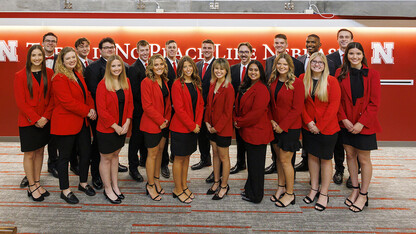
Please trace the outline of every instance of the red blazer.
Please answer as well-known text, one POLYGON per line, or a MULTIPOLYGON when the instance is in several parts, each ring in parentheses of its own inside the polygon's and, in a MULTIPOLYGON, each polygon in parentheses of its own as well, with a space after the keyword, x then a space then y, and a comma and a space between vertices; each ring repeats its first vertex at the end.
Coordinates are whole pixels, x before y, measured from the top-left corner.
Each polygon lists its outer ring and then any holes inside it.
POLYGON ((84 121, 88 114, 90 109, 94 109, 94 102, 88 90, 83 77, 80 73, 76 72, 76 73, 84 87, 86 94, 86 100, 84 100, 84 96, 82 90, 77 81, 73 81, 63 74, 59 73, 54 76, 52 80, 52 90, 54 98, 54 103, 55 107, 52 114, 51 125, 51 134, 58 135, 74 135, 80 132, 84 121))
POLYGON ((231 137, 233 134, 233 129, 232 116, 234 101, 234 89, 231 83, 225 88, 222 83, 214 97, 215 83, 210 84, 206 107, 204 121, 209 123, 213 127, 217 130, 217 135, 225 137, 231 137))
MULTIPOLYGON (((161 132, 160 126, 166 120, 170 121, 171 115, 171 109, 170 92, 168 97, 164 98, 160 87, 158 82, 152 80, 146 77, 141 83, 141 98, 143 110, 143 113, 140 124, 140 130, 149 133, 153 133, 153 134, 161 132), (164 106, 164 102, 166 103, 164 106)), ((169 93, 169 89, 166 81, 163 81, 167 88, 169 93)))
POLYGON ((201 92, 197 87, 197 91, 198 97, 195 113, 195 119, 193 113, 192 100, 188 89, 185 83, 182 88, 182 85, 178 78, 172 85, 172 99, 173 105, 175 112, 172 118, 170 126, 170 130, 175 132, 184 133, 190 133, 195 129, 197 124, 201 126, 204 110, 204 103, 201 92))
POLYGON ((48 84, 46 98, 44 95, 44 83, 42 77, 40 85, 38 83, 32 73, 32 88, 33 98, 30 97, 30 95, 27 84, 26 68, 24 68, 15 74, 14 87, 15 100, 19 110, 18 117, 18 126, 22 127, 34 125, 42 116, 50 120, 53 108, 53 102, 50 97, 51 97, 51 78, 53 75, 53 70, 46 67, 48 84))
MULTIPOLYGON (((359 134, 370 135, 381 131, 381 126, 378 120, 377 115, 380 104, 381 94, 381 90, 380 77, 379 73, 375 70, 368 68, 368 76, 363 76, 364 90, 364 94, 362 98, 358 98, 355 106, 353 106, 351 92, 350 77, 348 72, 346 76, 340 83, 341 91, 341 104, 338 113, 338 120, 348 119, 354 124, 359 122, 365 126, 359 134)), ((338 69, 335 74, 337 77, 340 73, 341 69, 338 69)), ((345 128, 341 121, 340 122, 341 127, 345 128)), ((364 64, 362 68, 367 68, 364 64)))
POLYGON ((235 109, 234 108, 233 118, 236 123, 239 128, 240 126, 239 133, 245 142, 255 145, 267 144, 274 139, 272 127, 268 113, 269 109, 270 95, 269 91, 266 85, 258 81, 242 96, 239 103, 239 94, 237 95, 235 109))
POLYGON ((294 88, 293 90, 288 89, 284 83, 277 96, 277 101, 275 98, 275 92, 278 81, 277 78, 270 86, 271 91, 270 114, 272 119, 286 132, 290 129, 300 129, 302 126, 302 121, 301 114, 304 107, 304 95, 305 97, 304 84, 300 79, 296 78, 294 83, 292 84, 294 88))
MULTIPOLYGON (((96 103, 98 116, 97 127, 96 126, 97 131, 104 133, 111 133, 116 131, 111 127, 114 123, 118 124, 119 120, 119 103, 117 95, 115 91, 108 91, 105 84, 105 79, 102 79, 97 87, 96 96, 96 103)), ((132 118, 133 110, 133 98, 132 94, 131 87, 129 80, 127 79, 128 84, 129 88, 124 90, 125 102, 123 111, 122 126, 126 122, 127 118, 132 118)))
MULTIPOLYGON (((302 114, 303 124, 303 128, 309 131, 307 124, 312 121, 314 121, 317 127, 323 135, 330 135, 334 134, 340 130, 337 117, 337 113, 339 108, 341 95, 340 87, 336 78, 332 76, 328 76, 328 102, 321 102, 316 96, 314 101, 309 95, 305 100, 305 105, 302 114)), ((303 80, 304 74, 300 75, 300 79, 303 80)))

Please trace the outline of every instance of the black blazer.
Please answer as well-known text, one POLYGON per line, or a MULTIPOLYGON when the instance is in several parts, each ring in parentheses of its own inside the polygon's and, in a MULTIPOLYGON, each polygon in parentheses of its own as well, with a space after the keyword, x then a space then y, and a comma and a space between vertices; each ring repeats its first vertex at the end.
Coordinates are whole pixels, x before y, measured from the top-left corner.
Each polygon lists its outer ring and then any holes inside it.
MULTIPOLYGON (((329 72, 331 76, 335 76, 336 67, 335 66, 334 62, 330 59, 327 58, 328 64, 329 72)), ((305 54, 303 55, 298 57, 297 60, 301 62, 302 62, 303 66, 303 70, 304 68, 304 63, 307 57, 307 55, 305 54)))
MULTIPOLYGON (((169 89, 170 90, 171 90, 173 83, 176 78, 176 74, 172 65, 168 58, 165 58, 165 60, 167 64, 168 69, 168 73, 167 78, 168 76, 168 82, 167 82, 169 89)), ((177 66, 178 66, 179 60, 175 59, 176 65, 177 66)))
POLYGON ((202 94, 204 102, 204 105, 206 105, 210 86, 211 74, 211 69, 212 65, 215 60, 215 57, 211 62, 207 68, 206 73, 205 71, 204 77, 202 77, 202 73, 204 62, 204 60, 201 60, 196 63, 196 65, 198 69, 198 73, 202 80, 202 94))
MULTIPOLYGON (((326 56, 328 60, 329 60, 333 61, 335 68, 335 70, 341 67, 342 63, 342 61, 341 61, 339 52, 338 50, 326 56)), ((335 76, 335 73, 334 74, 335 76)))
MULTIPOLYGON (((276 57, 276 55, 275 55, 266 59, 266 65, 265 69, 266 79, 269 80, 271 74, 274 61, 276 57)), ((303 63, 293 57, 292 58, 294 65, 295 70, 294 73, 295 76, 298 77, 305 72, 303 63)))
POLYGON ((146 78, 146 74, 145 73, 146 69, 140 60, 141 59, 137 59, 130 67, 127 74, 128 78, 129 78, 132 90, 133 98, 134 109, 133 112, 133 118, 141 118, 143 111, 141 99, 141 83, 144 78, 146 78))
POLYGON ((232 65, 230 69, 232 81, 231 82, 234 89, 235 94, 235 98, 238 92, 239 88, 239 87, 241 83, 241 74, 240 76, 241 63, 237 63, 239 64, 232 65))
MULTIPOLYGON (((88 59, 87 57, 88 66, 92 64, 94 61, 95 60, 88 59)), ((86 68, 84 63, 81 62, 82 66, 82 70, 84 74, 86 68)))
POLYGON ((96 98, 96 90, 99 83, 103 78, 105 73, 106 63, 107 63, 105 59, 101 57, 101 58, 96 61, 92 63, 86 68, 84 72, 84 76, 87 87, 91 94, 95 102, 96 98))

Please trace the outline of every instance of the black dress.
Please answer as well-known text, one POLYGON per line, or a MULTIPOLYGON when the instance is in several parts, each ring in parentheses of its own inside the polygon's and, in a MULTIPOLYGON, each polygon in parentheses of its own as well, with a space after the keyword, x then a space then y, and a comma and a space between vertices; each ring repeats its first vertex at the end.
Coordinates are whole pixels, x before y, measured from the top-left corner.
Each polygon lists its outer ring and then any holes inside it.
MULTIPOLYGON (((211 133, 207 132, 209 140, 215 142, 218 147, 220 147, 225 148, 230 146, 231 144, 231 137, 228 137, 220 136, 216 133, 211 133)), ((214 100, 215 95, 215 91, 213 94, 213 99, 211 100, 214 100)))
MULTIPOLYGON (((114 152, 123 147, 125 143, 126 134, 122 135, 119 135, 115 132, 109 133, 104 133, 97 131, 98 146, 100 153, 105 154, 109 154, 114 152)), ((116 92, 118 100, 119 112, 119 117, 118 126, 122 126, 123 113, 125 104, 125 97, 123 88, 116 91, 116 92)))

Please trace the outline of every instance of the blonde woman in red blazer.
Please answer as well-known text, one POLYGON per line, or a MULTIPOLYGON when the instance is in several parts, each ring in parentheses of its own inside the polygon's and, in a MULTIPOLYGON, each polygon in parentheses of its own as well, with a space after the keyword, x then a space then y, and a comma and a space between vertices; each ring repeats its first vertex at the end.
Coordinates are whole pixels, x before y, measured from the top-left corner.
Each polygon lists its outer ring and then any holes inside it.
POLYGON ((97 86, 96 99, 96 103, 98 116, 97 127, 98 148, 100 152, 101 156, 99 168, 101 177, 104 185, 103 195, 113 204, 119 204, 125 197, 121 192, 118 186, 118 175, 119 153, 124 145, 126 136, 130 125, 133 112, 133 100, 131 88, 129 81, 126 76, 124 63, 121 57, 117 55, 113 55, 108 58, 104 77, 97 86))
POLYGON ((213 62, 211 74, 212 74, 211 82, 207 100, 204 120, 208 130, 210 142, 213 150, 213 161, 214 183, 208 191, 207 195, 215 194, 212 199, 215 200, 220 200, 227 194, 230 188, 228 181, 230 170, 229 147, 231 144, 231 139, 233 132, 232 116, 234 101, 234 89, 231 83, 231 76, 230 67, 228 61, 222 57, 213 62), (222 164, 222 179, 220 175, 220 168, 222 164))
POLYGON ((332 174, 332 163, 333 151, 337 140, 339 128, 337 114, 339 107, 341 94, 339 84, 335 77, 330 76, 328 66, 327 60, 324 54, 317 52, 310 57, 305 74, 300 75, 305 87, 305 105, 302 113, 303 125, 302 135, 304 144, 303 146, 308 154, 308 162, 311 181, 311 192, 302 200, 309 205, 318 197, 315 207, 316 210, 321 211, 325 210, 329 201, 328 191, 332 174), (319 190, 319 174, 321 174, 321 187, 319 190))
POLYGON ((146 171, 148 179, 146 186, 146 194, 150 196, 152 200, 159 201, 163 198, 159 195, 166 194, 159 181, 162 155, 166 140, 169 136, 169 132, 168 127, 170 122, 171 112, 170 93, 167 84, 167 65, 163 57, 159 54, 154 54, 149 60, 149 64, 146 69, 146 73, 147 77, 141 82, 141 97, 143 109, 143 115, 140 124, 140 129, 144 134, 144 139, 145 145, 148 150, 148 154, 146 162, 146 171))
POLYGON ((19 133, 21 145, 21 150, 24 154, 23 164, 26 176, 29 182, 28 191, 28 196, 35 201, 42 201, 51 194, 40 185, 40 175, 42 168, 44 151, 44 147, 48 142, 50 138, 50 128, 49 121, 52 113, 53 103, 50 98, 51 96, 51 84, 50 80, 54 72, 45 66, 45 53, 43 49, 40 45, 34 45, 28 50, 26 64, 25 68, 16 73, 14 83, 14 89, 15 99, 19 110, 18 119, 19 133))
POLYGON ((370 156, 371 150, 377 149, 376 133, 381 131, 381 127, 377 117, 381 96, 380 76, 378 72, 367 67, 367 63, 362 45, 356 41, 348 44, 345 54, 343 66, 337 70, 336 75, 339 80, 341 88, 341 103, 338 114, 338 118, 341 124, 341 134, 344 147, 346 151, 348 168, 353 188, 352 192, 345 202, 352 212, 360 212, 366 206, 368 206, 368 190, 372 175, 372 165, 370 156), (358 172, 357 157, 361 166, 361 189, 358 181, 358 172))
POLYGON ((75 145, 78 147, 78 154, 80 159, 79 166, 79 171, 80 182, 77 189, 89 196, 94 196, 95 192, 90 185, 87 184, 90 157, 91 143, 90 129, 88 119, 95 120, 97 115, 94 109, 94 103, 89 91, 81 74, 82 70, 82 65, 73 48, 66 47, 61 50, 56 61, 55 70, 55 74, 52 80, 52 91, 54 98, 54 108, 51 120, 51 133, 56 140, 59 152, 58 164, 57 167, 61 192, 60 197, 70 204, 75 204, 79 202, 78 198, 72 193, 69 187, 68 172, 68 163, 75 145))
POLYGON ((174 198, 178 198, 181 203, 191 203, 194 198, 194 194, 189 189, 187 183, 187 179, 190 155, 196 151, 198 134, 199 133, 204 111, 204 103, 201 91, 201 80, 198 75, 198 71, 192 58, 188 56, 183 56, 179 62, 177 72, 178 77, 172 85, 172 100, 175 112, 170 125, 171 135, 171 144, 172 154, 174 155, 173 172, 175 187, 172 193, 174 198))
POLYGON ((244 140, 247 154, 247 159, 248 177, 242 195, 242 199, 254 203, 260 203, 264 195, 264 173, 266 150, 267 144, 273 140, 273 132, 268 113, 269 109, 270 95, 262 64, 258 60, 253 60, 248 65, 247 71, 238 93, 235 103, 235 108, 233 114, 234 127, 238 129, 241 137, 244 140))
POLYGON ((293 191, 294 179, 294 169, 291 162, 294 153, 300 149, 300 144, 299 140, 302 123, 301 115, 304 105, 304 86, 301 80, 294 75, 294 65, 291 56, 285 53, 282 53, 275 58, 273 65, 273 70, 269 82, 271 96, 270 109, 271 121, 274 132, 275 139, 272 143, 273 149, 276 153, 276 161, 278 173, 278 187, 276 193, 271 197, 271 201, 278 207, 285 207, 291 204, 295 204, 295 195, 293 191))

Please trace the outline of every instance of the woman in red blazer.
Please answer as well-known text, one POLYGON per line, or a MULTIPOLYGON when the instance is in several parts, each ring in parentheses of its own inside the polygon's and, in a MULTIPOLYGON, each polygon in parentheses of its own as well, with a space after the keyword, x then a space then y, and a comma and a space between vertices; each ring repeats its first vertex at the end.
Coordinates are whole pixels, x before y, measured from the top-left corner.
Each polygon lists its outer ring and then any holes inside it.
POLYGON ((14 83, 14 89, 15 99, 19 110, 18 119, 19 133, 21 145, 21 150, 24 154, 23 164, 26 176, 29 182, 28 191, 28 196, 35 201, 43 201, 45 197, 51 194, 40 185, 40 175, 43 163, 44 147, 48 142, 50 138, 50 127, 49 122, 52 112, 53 104, 50 100, 51 92, 51 84, 50 80, 54 72, 45 66, 45 53, 43 49, 40 45, 33 45, 29 50, 27 56, 26 64, 25 68, 16 73, 14 83))
POLYGON ((294 66, 292 58, 287 53, 282 53, 275 58, 273 65, 273 70, 269 82, 271 94, 270 111, 272 127, 274 131, 275 139, 272 143, 273 148, 276 153, 276 161, 278 173, 278 187, 276 193, 271 197, 271 201, 275 202, 275 205, 279 207, 285 207, 291 204, 295 204, 295 195, 293 191, 294 179, 294 169, 291 163, 294 153, 300 149, 299 137, 302 124, 301 115, 304 105, 304 84, 294 74, 294 66))
POLYGON ((213 151, 213 161, 214 183, 208 191, 207 195, 215 194, 212 199, 215 200, 220 200, 227 194, 230 188, 228 184, 228 180, 230 172, 229 146, 231 145, 231 140, 233 129, 232 116, 234 101, 234 90, 231 84, 231 76, 230 67, 228 61, 222 57, 214 61, 211 72, 212 76, 207 101, 204 120, 209 133, 209 137, 213 151), (222 164, 222 179, 220 175, 220 167, 222 164))
POLYGON ((95 195, 95 191, 87 184, 90 157, 91 141, 90 131, 88 119, 94 120, 97 116, 94 107, 94 103, 81 74, 82 70, 82 66, 80 61, 73 48, 66 47, 61 50, 56 61, 55 70, 55 74, 52 80, 52 91, 54 98, 54 108, 51 120, 51 133, 56 138, 59 154, 57 169, 58 170, 61 193, 60 197, 70 204, 75 204, 79 202, 78 198, 72 193, 69 187, 68 174, 68 163, 75 145, 77 146, 79 158, 79 172, 80 182, 77 189, 90 196, 95 195))
POLYGON ((167 84, 167 65, 164 58, 159 54, 154 54, 149 60, 149 64, 146 69, 146 73, 147 77, 141 82, 141 97, 143 109, 143 115, 140 124, 140 129, 144 134, 144 139, 145 145, 148 150, 148 154, 146 162, 146 171, 148 179, 146 186, 146 194, 150 196, 152 200, 159 201, 163 198, 159 196, 165 193, 164 189, 161 187, 159 179, 163 151, 166 140, 169 136, 169 132, 168 128, 171 115, 170 93, 167 84))
POLYGON ((300 76, 303 81, 305 89, 305 105, 302 113, 303 125, 302 135, 303 139, 303 146, 308 154, 308 162, 311 181, 311 192, 302 200, 308 204, 312 203, 316 197, 319 197, 315 205, 315 209, 319 211, 325 210, 329 201, 328 190, 332 173, 332 163, 333 151, 337 140, 339 128, 337 114, 339 107, 341 94, 339 84, 335 77, 330 76, 328 66, 327 60, 324 54, 317 52, 310 56, 307 68, 305 73, 300 76), (319 174, 321 174, 321 187, 319 190, 319 174))
POLYGON ((193 194, 189 189, 187 185, 187 178, 189 163, 189 159, 191 154, 196 151, 198 134, 199 133, 204 111, 204 103, 201 91, 201 82, 195 62, 188 56, 183 56, 178 64, 177 75, 178 77, 172 85, 172 100, 175 112, 170 125, 171 135, 171 144, 172 154, 174 155, 173 172, 175 187, 172 193, 173 197, 184 203, 191 203, 194 198, 193 194))
POLYGON ((247 159, 248 177, 242 195, 242 199, 251 202, 260 203, 264 195, 264 173, 266 150, 267 144, 273 140, 273 132, 268 114, 269 108, 270 96, 265 75, 262 64, 258 61, 254 60, 248 64, 248 68, 243 81, 240 87, 235 103, 235 108, 233 114, 234 127, 238 129, 240 134, 245 144, 247 155, 247 159))
POLYGON ((99 170, 104 186, 103 194, 112 204, 119 204, 125 197, 120 191, 118 184, 118 173, 119 153, 125 142, 126 135, 130 125, 133 111, 133 100, 131 88, 129 81, 126 76, 124 63, 121 57, 117 55, 113 55, 108 58, 104 77, 97 86, 96 98, 97 114, 98 112, 97 130, 98 146, 101 156, 99 170))
POLYGON ((357 42, 352 42, 348 44, 345 54, 343 66, 337 70, 336 75, 339 80, 341 88, 341 103, 338 114, 338 118, 342 126, 341 134, 344 147, 346 151, 348 168, 353 188, 352 192, 345 202, 352 212, 360 212, 364 207, 368 205, 368 189, 372 175, 372 165, 370 155, 371 150, 377 149, 376 133, 381 131, 381 127, 377 117, 381 95, 380 76, 378 72, 372 69, 368 68, 363 48, 361 44, 357 42), (358 172, 357 157, 361 166, 361 189, 358 181, 358 172))

